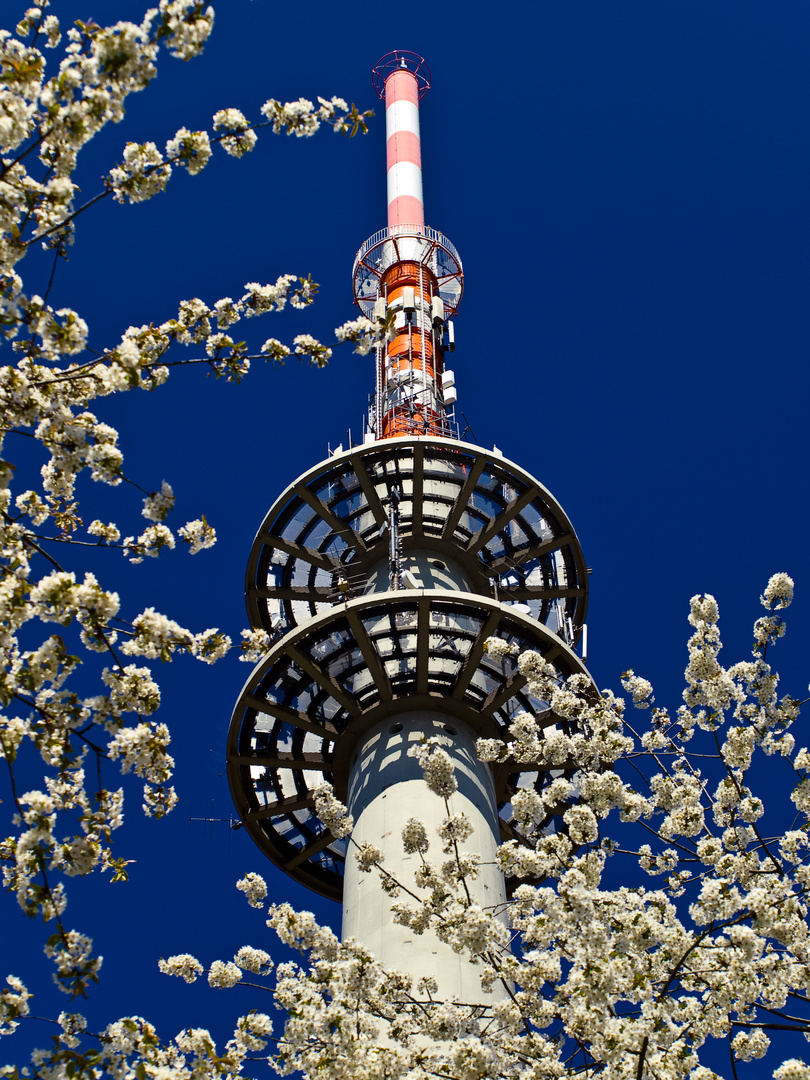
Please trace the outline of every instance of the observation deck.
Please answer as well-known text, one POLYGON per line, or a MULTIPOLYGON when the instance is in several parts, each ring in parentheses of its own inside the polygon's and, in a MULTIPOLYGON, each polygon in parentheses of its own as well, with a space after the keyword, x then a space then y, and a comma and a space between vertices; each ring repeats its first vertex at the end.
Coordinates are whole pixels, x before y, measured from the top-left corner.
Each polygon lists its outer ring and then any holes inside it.
MULTIPOLYGON (((534 712, 543 732, 568 729, 568 724, 526 691, 526 681, 511 658, 497 661, 483 652, 486 639, 496 635, 523 650, 536 649, 564 676, 587 672, 581 659, 557 634, 515 608, 482 595, 442 589, 384 591, 340 603, 285 635, 251 674, 242 691, 232 719, 227 747, 228 775, 238 813, 250 836, 268 857, 298 881, 327 897, 341 899, 347 841, 335 838, 315 815, 312 789, 324 780, 332 783, 338 798, 346 799, 351 770, 357 765, 357 748, 368 731, 384 720, 396 734, 398 717, 418 710, 442 714, 451 737, 457 720, 477 738, 505 738, 507 725, 522 711, 534 712)), ((507 762, 492 769, 501 839, 521 838, 512 821, 511 798, 520 787, 541 788, 567 770, 538 771, 536 767, 507 762)), ((555 814, 549 813, 542 827, 557 828, 555 814)))
POLYGON ((411 569, 421 585, 456 588, 521 606, 521 612, 573 644, 579 640, 587 609, 587 570, 576 534, 562 507, 538 480, 498 453, 451 439, 407 437, 379 441, 338 454, 314 467, 289 486, 269 511, 251 548, 246 577, 246 602, 251 625, 275 634, 330 611, 336 602, 379 589, 386 558, 392 491, 397 490, 403 566, 411 569))

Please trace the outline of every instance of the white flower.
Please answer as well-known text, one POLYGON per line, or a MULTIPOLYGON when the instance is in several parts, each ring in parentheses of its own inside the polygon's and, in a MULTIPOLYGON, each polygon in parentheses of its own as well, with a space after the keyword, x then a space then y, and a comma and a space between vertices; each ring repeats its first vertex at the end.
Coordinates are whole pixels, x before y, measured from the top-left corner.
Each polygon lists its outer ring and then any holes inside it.
POLYGON ((204 131, 191 131, 183 126, 166 145, 166 158, 178 165, 187 167, 189 175, 195 175, 202 171, 211 156, 211 149, 208 134, 204 131))
POLYGON ((512 798, 512 808, 514 817, 519 826, 524 830, 545 818, 547 812, 543 800, 533 788, 523 788, 518 790, 512 798))
POLYGON ((810 1080, 810 1067, 799 1059, 792 1058, 785 1061, 777 1068, 773 1074, 774 1080, 810 1080))
POLYGON ((281 275, 274 285, 261 285, 256 282, 246 283, 244 287, 246 292, 239 302, 240 309, 244 311, 246 317, 253 317, 273 311, 280 311, 285 307, 292 284, 296 279, 294 275, 281 275))
POLYGON ((113 198, 120 203, 128 202, 136 203, 148 200, 165 189, 172 174, 171 164, 165 162, 160 152, 152 141, 141 144, 131 142, 126 144, 123 156, 123 164, 112 169, 108 176, 108 182, 113 192, 113 198))
POLYGON ((131 728, 123 728, 118 731, 108 745, 107 753, 110 759, 122 758, 121 771, 125 773, 131 770, 151 783, 162 784, 169 778, 174 761, 165 751, 171 740, 167 725, 142 722, 131 728))
POLYGON ((92 940, 76 931, 72 930, 58 936, 58 940, 50 939, 44 950, 46 956, 54 961, 56 968, 54 975, 56 983, 63 992, 72 995, 77 986, 86 987, 92 981, 97 981, 97 975, 102 963, 102 957, 94 958, 92 954, 92 940))
POLYGON ((321 343, 310 334, 303 334, 294 337, 294 352, 300 356, 309 356, 312 363, 319 367, 326 366, 332 354, 332 350, 321 343))
POLYGON ((74 356, 85 349, 89 330, 87 324, 73 309, 63 308, 56 311, 46 307, 37 322, 36 329, 41 338, 43 354, 49 359, 56 359, 61 355, 74 356))
POLYGON ((58 18, 53 15, 47 15, 42 24, 42 29, 47 37, 46 48, 56 48, 61 40, 61 33, 58 18))
POLYGON ((719 617, 719 609, 716 601, 713 596, 708 594, 692 596, 690 603, 690 612, 689 621, 691 625, 696 626, 702 623, 708 624, 712 624, 716 623, 719 617))
POLYGON ((80 1045, 79 1034, 86 1030, 87 1024, 86 1018, 80 1014, 70 1014, 63 1011, 58 1016, 57 1021, 62 1029, 63 1035, 59 1038, 63 1044, 73 1049, 80 1045))
MULTIPOLYGON (((33 525, 37 526, 43 524, 50 515, 50 510, 48 506, 35 491, 29 490, 22 493, 16 497, 15 502, 16 507, 23 513, 29 516, 33 525)), ((9 475, 9 483, 11 478, 9 475)))
POLYGON ((274 363, 283 364, 285 358, 289 356, 291 352, 290 348, 275 338, 268 338, 261 347, 261 352, 269 357, 274 363))
POLYGON ((168 45, 171 55, 182 60, 188 60, 200 54, 213 28, 214 18, 214 9, 209 6, 204 8, 202 3, 192 0, 160 0, 159 10, 164 26, 169 32, 168 45))
POLYGON ((262 113, 273 125, 273 131, 278 134, 286 127, 288 135, 294 134, 298 137, 308 137, 312 135, 318 130, 320 123, 311 101, 301 98, 296 101, 282 104, 273 99, 268 100, 261 108, 262 113))
POLYGON ((382 862, 385 854, 378 848, 369 842, 364 841, 355 854, 357 865, 361 872, 369 872, 382 862))
POLYGON ((426 852, 429 847, 429 841, 424 824, 416 818, 410 818, 406 823, 402 830, 402 838, 404 849, 406 853, 426 852))
POLYGON ((474 831, 471 821, 464 813, 458 812, 446 818, 438 828, 437 832, 443 844, 443 851, 448 852, 453 850, 454 845, 467 839, 474 831))
POLYGON ((574 806, 565 811, 563 818, 568 827, 570 836, 574 843, 581 844, 596 841, 598 834, 598 823, 592 810, 586 806, 574 806))
POLYGON ((354 320, 345 323, 335 329, 335 335, 338 341, 352 341, 356 343, 354 352, 360 355, 366 355, 378 344, 384 339, 378 326, 366 317, 361 316, 354 320))
POLYGON ((95 536, 108 543, 114 543, 118 541, 121 535, 118 527, 111 523, 105 524, 96 518, 88 527, 88 534, 95 536))
POLYGON ((240 645, 241 654, 239 660, 254 664, 258 663, 269 650, 272 644, 272 640, 267 632, 262 629, 240 631, 243 640, 240 645))
POLYGON ((416 757, 424 775, 425 780, 430 790, 441 797, 446 798, 453 794, 457 789, 452 760, 446 752, 441 748, 438 738, 434 736, 419 745, 412 747, 408 750, 408 756, 416 757))
POLYGON ((491 637, 486 640, 484 647, 487 654, 497 660, 502 660, 509 656, 516 656, 519 651, 516 646, 500 638, 491 637))
POLYGON ((0 1035, 10 1034, 18 1027, 19 1019, 28 1015, 30 1011, 28 1001, 31 995, 18 977, 10 975, 6 977, 7 988, 0 990, 0 1035))
POLYGON ((763 1030, 753 1030, 751 1031, 741 1031, 730 1041, 735 1057, 739 1060, 749 1061, 763 1057, 770 1045, 770 1039, 763 1030))
POLYGON ((652 696, 653 692, 652 686, 647 680, 635 675, 632 670, 628 670, 622 676, 622 684, 625 690, 632 695, 634 705, 638 708, 645 709, 650 707, 650 703, 654 700, 652 696))
POLYGON ((192 655, 203 662, 211 665, 226 655, 232 645, 231 638, 214 627, 194 636, 191 646, 192 655))
POLYGON ((142 516, 154 522, 160 522, 164 520, 168 512, 174 507, 175 497, 172 487, 164 480, 159 491, 154 492, 145 498, 142 512, 142 516))
POLYGON ((257 141, 256 133, 248 127, 248 122, 244 115, 237 109, 230 108, 221 110, 214 114, 213 125, 215 131, 228 131, 227 135, 221 137, 220 143, 225 151, 232 156, 240 157, 253 149, 257 141))
POLYGON ((217 322, 218 327, 222 330, 240 321, 242 315, 242 311, 239 305, 234 303, 230 296, 219 300, 214 304, 213 309, 217 322))
POLYGON ((173 652, 179 647, 192 651, 194 639, 190 632, 151 607, 140 614, 133 620, 132 627, 133 632, 131 638, 121 646, 121 651, 128 655, 139 655, 151 659, 169 660, 173 652))
POLYGON ((247 946, 242 946, 234 957, 234 963, 244 970, 261 975, 268 975, 274 966, 272 959, 268 953, 263 950, 247 946))
POLYGON ((212 547, 216 542, 216 530, 208 524, 205 515, 201 518, 190 522, 178 529, 177 533, 180 538, 189 544, 190 554, 194 555, 201 551, 212 547))
POLYGON ((160 689, 153 679, 151 671, 146 667, 139 668, 134 665, 127 665, 121 670, 111 671, 107 669, 102 673, 102 679, 110 689, 108 705, 113 715, 118 716, 122 713, 131 711, 148 715, 155 711, 160 703, 160 689))
POLYGON ((784 573, 777 573, 770 578, 761 599, 762 605, 769 609, 773 608, 780 609, 788 607, 793 599, 794 583, 792 578, 784 573))
POLYGON ((165 959, 161 958, 158 962, 159 970, 165 974, 178 976, 188 983, 192 983, 203 973, 204 968, 196 958, 189 954, 178 954, 165 959))
POLYGON ((223 962, 217 960, 212 963, 209 970, 208 978, 209 986, 221 988, 231 988, 237 984, 242 978, 242 972, 233 962, 223 962))
POLYGON ((237 889, 245 894, 250 906, 256 908, 261 908, 262 902, 267 896, 267 886, 265 881, 260 875, 253 872, 248 872, 245 877, 239 880, 236 885, 237 889))
POLYGON ((169 527, 159 523, 148 527, 137 539, 138 548, 143 553, 150 556, 156 557, 163 548, 173 549, 175 545, 175 538, 169 527))
POLYGON ((784 636, 786 628, 785 624, 780 616, 768 616, 758 619, 754 625, 754 630, 755 646, 762 647, 770 644, 774 644, 777 639, 784 636))
POLYGON ((311 792, 315 800, 315 811, 319 818, 336 838, 348 836, 352 831, 354 824, 353 819, 343 804, 335 798, 331 784, 323 782, 314 787, 311 792))

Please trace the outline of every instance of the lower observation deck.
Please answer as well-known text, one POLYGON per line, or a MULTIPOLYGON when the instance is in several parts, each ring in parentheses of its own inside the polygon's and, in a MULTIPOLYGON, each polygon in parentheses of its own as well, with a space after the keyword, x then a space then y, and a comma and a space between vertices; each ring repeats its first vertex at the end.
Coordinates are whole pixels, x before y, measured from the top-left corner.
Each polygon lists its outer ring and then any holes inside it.
POLYGON ((378 441, 335 455, 304 474, 284 492, 269 511, 251 548, 246 577, 247 608, 251 625, 271 631, 290 628, 331 610, 334 603, 372 591, 387 558, 389 517, 394 490, 399 495, 398 523, 405 569, 410 553, 431 556, 433 567, 442 568, 444 559, 462 574, 470 591, 499 600, 522 605, 523 612, 574 644, 579 638, 587 609, 587 571, 576 533, 561 506, 538 480, 496 452, 451 439, 403 437, 378 441))
MULTIPOLYGON (((484 653, 484 643, 491 635, 542 654, 564 676, 587 672, 580 658, 555 633, 513 607, 477 594, 439 588, 378 593, 343 602, 286 635, 256 668, 243 688, 230 725, 227 754, 229 782, 240 819, 262 851, 295 879, 326 896, 341 898, 346 841, 335 839, 314 814, 313 788, 326 779, 344 800, 358 741, 378 722, 423 709, 461 721, 479 738, 506 738, 506 728, 520 711, 535 713, 542 730, 567 730, 567 723, 531 695, 512 658, 500 662, 484 653)), ((520 838, 513 825, 510 800, 518 787, 541 788, 564 769, 538 773, 537 768, 508 762, 493 769, 502 839, 520 838)), ((555 815, 549 812, 544 827, 556 829, 555 815)))

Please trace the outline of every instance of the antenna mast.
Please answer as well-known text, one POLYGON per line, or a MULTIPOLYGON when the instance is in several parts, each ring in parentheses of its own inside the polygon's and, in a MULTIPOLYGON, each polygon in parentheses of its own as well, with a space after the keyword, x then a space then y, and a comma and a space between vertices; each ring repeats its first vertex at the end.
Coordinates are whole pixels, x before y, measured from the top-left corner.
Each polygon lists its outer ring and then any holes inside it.
POLYGON ((359 250, 353 267, 354 299, 365 315, 389 327, 388 341, 376 349, 376 401, 369 417, 369 441, 408 435, 458 436, 452 407, 456 400, 455 378, 444 366, 444 354, 453 349, 453 329, 449 319, 456 312, 463 288, 463 271, 456 248, 440 232, 425 225, 422 178, 419 102, 430 87, 430 71, 424 59, 409 51, 398 50, 384 56, 373 69, 373 86, 386 105, 388 227, 374 234, 359 250))

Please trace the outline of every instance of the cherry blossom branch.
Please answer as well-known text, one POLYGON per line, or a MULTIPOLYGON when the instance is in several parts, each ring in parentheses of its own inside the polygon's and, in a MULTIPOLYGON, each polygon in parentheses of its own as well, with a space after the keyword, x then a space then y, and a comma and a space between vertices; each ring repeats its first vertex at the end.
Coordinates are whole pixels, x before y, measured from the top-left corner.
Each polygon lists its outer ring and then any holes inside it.
MULTIPOLYGON (((755 822, 746 822, 746 825, 752 829, 756 836, 763 850, 775 868, 781 878, 785 878, 785 873, 783 867, 773 854, 758 830, 755 822)), ((718 756, 724 767, 729 778, 732 782, 740 799, 743 795, 742 788, 732 770, 727 763, 722 753, 716 731, 713 734, 718 751, 718 756)))

